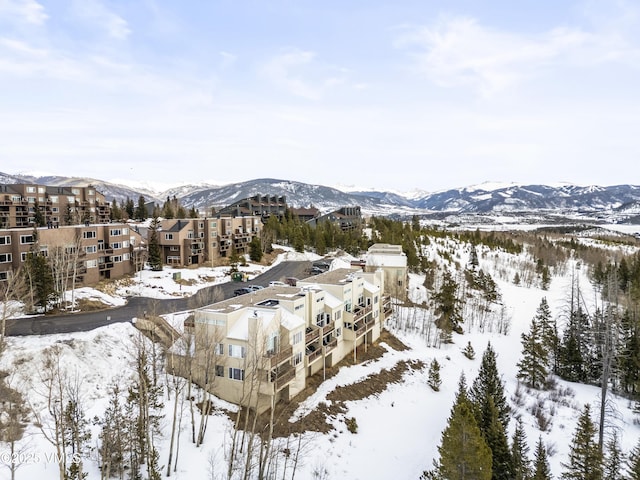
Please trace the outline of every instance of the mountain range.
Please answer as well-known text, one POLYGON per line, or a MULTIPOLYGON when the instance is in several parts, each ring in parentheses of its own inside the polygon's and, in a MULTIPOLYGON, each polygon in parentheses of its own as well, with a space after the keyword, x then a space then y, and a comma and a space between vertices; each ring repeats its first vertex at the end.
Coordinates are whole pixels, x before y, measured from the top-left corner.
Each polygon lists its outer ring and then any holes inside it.
POLYGON ((259 195, 285 196, 289 205, 296 207, 314 206, 322 211, 329 211, 344 206, 359 205, 364 213, 379 215, 421 215, 435 217, 469 215, 475 216, 516 215, 551 215, 578 216, 587 219, 607 219, 620 222, 640 223, 640 186, 632 185, 598 186, 581 186, 570 184, 550 185, 498 184, 485 183, 475 186, 435 192, 406 195, 385 191, 343 191, 336 188, 287 180, 265 178, 224 185, 182 185, 160 192, 145 188, 109 182, 98 179, 58 176, 13 175, 0 172, 0 184, 31 183, 58 186, 83 186, 91 184, 110 201, 116 200, 120 203, 129 198, 135 201, 142 195, 145 199, 162 205, 168 197, 177 197, 185 208, 194 207, 202 212, 227 205, 243 198, 259 195))

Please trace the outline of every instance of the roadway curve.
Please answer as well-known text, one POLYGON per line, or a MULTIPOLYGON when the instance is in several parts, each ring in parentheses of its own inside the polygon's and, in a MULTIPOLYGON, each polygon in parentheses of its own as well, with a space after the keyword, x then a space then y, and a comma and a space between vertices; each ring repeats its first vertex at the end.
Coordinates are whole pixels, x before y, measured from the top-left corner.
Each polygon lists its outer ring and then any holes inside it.
MULTIPOLYGON (((82 312, 71 314, 56 314, 6 320, 6 336, 19 336, 64 333, 87 331, 110 324, 122 322, 129 322, 135 317, 141 317, 146 312, 157 315, 187 311, 231 297, 234 291, 240 284, 233 282, 228 282, 200 289, 197 293, 190 297, 175 299, 157 299, 145 297, 131 297, 124 306, 89 312, 82 312)), ((306 261, 286 261, 278 264, 251 280, 250 284, 256 284, 266 286, 270 281, 281 280, 287 277, 306 278, 312 262, 306 261)))

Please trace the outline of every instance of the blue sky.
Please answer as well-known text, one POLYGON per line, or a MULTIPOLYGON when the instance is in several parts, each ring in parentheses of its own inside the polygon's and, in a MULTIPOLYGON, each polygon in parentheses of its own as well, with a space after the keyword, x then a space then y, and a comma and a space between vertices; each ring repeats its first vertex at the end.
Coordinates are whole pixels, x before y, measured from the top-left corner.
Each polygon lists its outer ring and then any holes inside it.
POLYGON ((35 172, 170 185, 201 182, 221 184, 264 177, 287 179, 333 186, 434 191, 486 182, 611 184, 639 183, 640 119, 640 3, 633 1, 385 1, 203 0, 199 1, 125 0, 68 0, 64 1, 0 0, 0 171, 7 173, 35 172))

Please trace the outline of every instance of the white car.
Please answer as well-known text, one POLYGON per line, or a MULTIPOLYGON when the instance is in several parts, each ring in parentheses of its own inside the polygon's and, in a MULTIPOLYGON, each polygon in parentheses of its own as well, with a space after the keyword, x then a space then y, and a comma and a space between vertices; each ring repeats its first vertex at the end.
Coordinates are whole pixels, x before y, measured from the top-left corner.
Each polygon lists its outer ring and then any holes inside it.
POLYGON ((270 287, 277 286, 287 286, 287 284, 281 281, 271 281, 269 284, 270 287))

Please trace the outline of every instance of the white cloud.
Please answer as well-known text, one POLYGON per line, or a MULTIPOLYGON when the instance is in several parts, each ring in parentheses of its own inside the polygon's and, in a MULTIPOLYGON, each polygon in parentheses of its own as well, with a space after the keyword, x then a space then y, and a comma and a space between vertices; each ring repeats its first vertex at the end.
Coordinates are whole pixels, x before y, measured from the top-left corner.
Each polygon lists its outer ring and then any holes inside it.
POLYGON ((6 16, 12 19, 18 18, 22 21, 30 24, 39 25, 44 24, 48 17, 43 6, 34 0, 0 0, 0 17, 7 15, 6 16))
POLYGON ((110 10, 103 4, 96 0, 79 0, 74 3, 74 10, 77 15, 96 26, 104 29, 109 37, 119 40, 124 40, 130 35, 131 30, 127 21, 123 18, 110 10))
POLYGON ((550 67, 581 66, 597 65, 603 62, 637 59, 638 51, 630 46, 620 37, 610 33, 591 33, 578 28, 561 27, 539 34, 516 33, 487 28, 470 17, 457 17, 439 20, 435 25, 408 30, 397 39, 396 47, 410 50, 419 69, 439 86, 469 86, 487 96, 510 87, 539 73, 542 69, 550 67))

